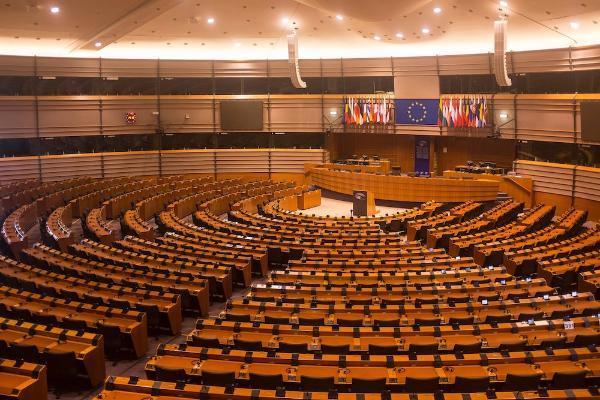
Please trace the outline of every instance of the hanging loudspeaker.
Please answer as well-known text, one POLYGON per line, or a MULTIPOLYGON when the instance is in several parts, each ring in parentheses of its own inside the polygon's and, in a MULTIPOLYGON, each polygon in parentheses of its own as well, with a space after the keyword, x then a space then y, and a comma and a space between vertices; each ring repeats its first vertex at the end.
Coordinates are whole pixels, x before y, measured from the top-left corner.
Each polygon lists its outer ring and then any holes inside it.
POLYGON ((296 88, 306 88, 306 83, 301 79, 298 61, 298 40, 295 29, 287 36, 288 40, 288 65, 290 73, 290 77, 293 85, 296 88))
POLYGON ((506 38, 507 20, 498 20, 494 22, 495 38, 494 69, 495 78, 499 86, 511 86, 512 82, 507 73, 506 56, 506 38))

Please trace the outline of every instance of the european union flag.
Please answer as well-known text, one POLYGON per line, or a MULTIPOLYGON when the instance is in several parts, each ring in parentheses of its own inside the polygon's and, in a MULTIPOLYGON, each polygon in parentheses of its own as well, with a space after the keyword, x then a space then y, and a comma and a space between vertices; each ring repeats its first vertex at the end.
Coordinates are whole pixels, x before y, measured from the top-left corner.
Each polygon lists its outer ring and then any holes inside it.
POLYGON ((397 99, 395 102, 395 107, 396 123, 406 125, 438 125, 438 117, 439 99, 397 99))

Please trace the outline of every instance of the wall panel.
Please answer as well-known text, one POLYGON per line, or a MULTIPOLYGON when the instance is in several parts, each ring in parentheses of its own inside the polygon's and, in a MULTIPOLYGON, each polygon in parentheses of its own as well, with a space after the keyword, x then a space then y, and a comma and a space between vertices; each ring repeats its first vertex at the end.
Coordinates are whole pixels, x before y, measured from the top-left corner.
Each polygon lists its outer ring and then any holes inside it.
POLYGON ((37 136, 35 121, 35 101, 33 97, 0 97, 0 138, 31 138, 37 136))
POLYGON ((40 164, 39 157, 14 157, 9 158, 0 158, 0 182, 4 183, 7 182, 24 179, 29 179, 33 178, 38 179, 40 178, 40 164))
POLYGON ((156 129, 158 116, 153 114, 153 112, 158 112, 158 107, 156 98, 149 96, 111 96, 102 99, 102 104, 103 114, 102 112, 104 134, 115 135, 117 134, 154 133, 156 129), (137 116, 137 120, 136 124, 132 125, 127 124, 125 117, 126 112, 135 112, 137 116))
POLYGON ((191 98, 187 96, 169 96, 161 98, 161 122, 165 132, 172 133, 212 132, 215 128, 213 122, 213 102, 211 97, 197 97, 191 98))
POLYGON ((162 175, 189 174, 214 174, 215 168, 214 169, 215 150, 189 150, 175 151, 165 151, 161 152, 162 175))
POLYGON ((143 151, 139 152, 129 152, 103 153, 105 174, 106 177, 127 176, 158 175, 159 173, 159 154, 155 151, 143 151))
POLYGON ((327 162, 327 153, 320 150, 306 150, 299 151, 291 149, 272 149, 270 153, 271 161, 271 173, 295 173, 304 172, 304 163, 313 163, 317 164, 327 162))
POLYGON ((75 136, 100 135, 100 103, 98 98, 94 96, 79 96, 73 97, 51 96, 39 98, 39 122, 40 136, 44 137, 75 136))
POLYGON ((71 154, 69 155, 47 156, 40 156, 42 176, 42 181, 52 181, 63 180, 78 177, 87 176, 95 178, 102 178, 102 156, 99 154, 71 154))

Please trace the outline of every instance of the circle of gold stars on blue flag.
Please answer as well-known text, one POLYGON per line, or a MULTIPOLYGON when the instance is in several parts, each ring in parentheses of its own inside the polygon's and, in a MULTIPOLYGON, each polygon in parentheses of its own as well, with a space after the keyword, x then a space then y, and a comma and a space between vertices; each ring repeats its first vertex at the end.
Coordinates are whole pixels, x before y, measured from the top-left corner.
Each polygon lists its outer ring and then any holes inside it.
POLYGON ((427 110, 424 104, 418 101, 414 101, 407 107, 407 113, 409 118, 411 122, 416 123, 420 123, 426 120, 427 116, 427 110))

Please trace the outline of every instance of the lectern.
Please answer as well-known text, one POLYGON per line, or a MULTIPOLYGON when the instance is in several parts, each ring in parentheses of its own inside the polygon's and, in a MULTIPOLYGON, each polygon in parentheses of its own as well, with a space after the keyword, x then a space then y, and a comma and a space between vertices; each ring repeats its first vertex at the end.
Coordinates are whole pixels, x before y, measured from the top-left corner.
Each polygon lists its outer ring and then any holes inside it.
POLYGON ((353 190, 353 215, 358 217, 365 216, 372 216, 376 214, 375 199, 373 194, 371 191, 363 190, 353 190))

